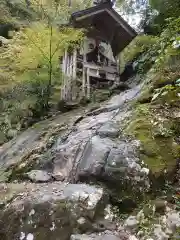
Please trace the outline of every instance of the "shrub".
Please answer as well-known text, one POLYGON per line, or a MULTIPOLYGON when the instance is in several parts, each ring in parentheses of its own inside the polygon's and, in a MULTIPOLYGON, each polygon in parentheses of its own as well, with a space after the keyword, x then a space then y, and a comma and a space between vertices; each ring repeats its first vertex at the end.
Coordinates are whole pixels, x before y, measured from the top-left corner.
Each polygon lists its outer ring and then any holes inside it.
MULTIPOLYGON (((65 28, 60 31, 55 27, 53 27, 53 34, 51 39, 53 56, 51 60, 52 62, 51 68, 52 76, 51 82, 49 82, 49 71, 50 67, 49 62, 49 55, 50 29, 44 24, 34 24, 29 28, 27 28, 23 31, 20 32, 12 39, 10 44, 5 48, 1 48, 2 53, 0 56, 0 66, 2 66, 0 73, 0 105, 2 112, 0 120, 0 131, 3 132, 3 140, 8 140, 13 137, 24 128, 26 128, 31 125, 36 121, 42 118, 47 112, 47 101, 49 101, 53 98, 55 91, 59 90, 58 97, 60 98, 61 75, 61 71, 59 63, 59 58, 62 54, 64 49, 75 44, 80 43, 83 36, 82 31, 65 28)), ((57 104, 59 99, 58 98, 56 104, 57 104)))
POLYGON ((152 46, 156 46, 155 45, 158 41, 158 37, 156 37, 148 35, 139 35, 126 47, 120 55, 121 62, 123 65, 121 64, 121 71, 127 63, 133 61, 137 60, 137 65, 143 65, 140 67, 141 71, 144 67, 144 63, 146 63, 146 65, 149 61, 151 64, 151 61, 156 52, 156 49, 152 49, 152 46))
POLYGON ((158 37, 156 37, 148 35, 139 35, 125 48, 121 54, 122 54, 122 58, 124 59, 125 63, 126 63, 135 59, 141 54, 147 51, 152 48, 152 44, 153 45, 158 41, 158 37))
POLYGON ((156 61, 155 68, 157 71, 162 70, 166 67, 170 67, 176 65, 173 63, 177 63, 179 61, 180 49, 180 33, 179 28, 180 30, 180 17, 176 19, 175 20, 171 19, 168 20, 169 23, 168 23, 167 27, 162 33, 160 36, 160 48, 158 52, 159 53, 158 57, 156 61))

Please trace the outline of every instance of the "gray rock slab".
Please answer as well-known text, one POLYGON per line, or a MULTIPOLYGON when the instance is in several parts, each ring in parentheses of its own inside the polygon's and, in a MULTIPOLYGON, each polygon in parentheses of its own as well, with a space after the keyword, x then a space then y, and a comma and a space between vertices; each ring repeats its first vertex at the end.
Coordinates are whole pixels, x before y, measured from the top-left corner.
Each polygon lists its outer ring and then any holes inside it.
POLYGON ((95 129, 99 128, 102 124, 104 124, 113 118, 117 113, 117 111, 113 111, 111 112, 105 111, 107 112, 103 112, 93 116, 88 116, 81 121, 78 125, 79 126, 77 126, 79 130, 91 129, 95 129))
POLYGON ((30 184, 25 186, 19 191, 17 195, 14 195, 13 200, 6 205, 4 209, 1 209, 0 216, 0 232, 2 239, 24 239, 30 239, 26 237, 31 235, 32 239, 37 239, 52 240, 57 239, 68 240, 75 230, 79 229, 80 233, 82 225, 90 230, 92 228, 92 224, 96 221, 96 216, 103 216, 104 208, 108 200, 102 188, 91 186, 84 184, 69 184, 49 183, 47 184, 30 184))
POLYGON ((38 140, 40 136, 40 132, 39 131, 35 131, 30 129, 24 132, 18 137, 3 145, 2 150, 0 148, 0 167, 7 168, 15 164, 18 164, 18 162, 21 162, 23 156, 38 146, 38 140))
POLYGON ((114 138, 118 137, 120 130, 118 127, 118 126, 115 122, 111 121, 108 122, 103 125, 97 130, 97 134, 101 137, 107 137, 114 138))
POLYGON ((33 170, 29 172, 25 175, 33 182, 47 182, 51 180, 52 178, 50 174, 48 174, 48 172, 40 170, 33 170))
POLYGON ((107 158, 111 148, 113 146, 113 142, 109 139, 103 140, 105 139, 101 139, 99 136, 93 136, 86 146, 80 162, 78 166, 77 173, 78 175, 86 177, 91 176, 93 176, 100 177, 101 173, 104 168, 106 161, 107 158))

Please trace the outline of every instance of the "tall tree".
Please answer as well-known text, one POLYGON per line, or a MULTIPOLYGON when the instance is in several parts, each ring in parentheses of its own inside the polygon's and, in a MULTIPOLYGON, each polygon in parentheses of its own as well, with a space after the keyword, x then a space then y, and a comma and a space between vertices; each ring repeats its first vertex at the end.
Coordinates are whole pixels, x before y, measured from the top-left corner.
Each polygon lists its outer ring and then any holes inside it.
POLYGON ((155 16, 152 23, 155 25, 156 25, 158 33, 159 32, 161 32, 166 24, 166 19, 171 18, 176 18, 180 16, 180 1, 178 0, 150 0, 150 4, 152 8, 153 9, 157 10, 158 13, 156 17, 155 16))

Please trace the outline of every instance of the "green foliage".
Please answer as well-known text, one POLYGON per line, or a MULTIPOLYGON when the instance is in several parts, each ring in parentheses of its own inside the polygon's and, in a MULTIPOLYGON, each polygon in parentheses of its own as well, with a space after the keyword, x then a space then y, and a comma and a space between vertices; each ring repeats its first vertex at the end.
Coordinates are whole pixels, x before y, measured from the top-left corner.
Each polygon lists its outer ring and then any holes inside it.
POLYGON ((160 38, 148 35, 139 35, 124 49, 120 56, 121 60, 121 68, 123 68, 122 63, 124 65, 129 62, 134 61, 136 60, 138 65, 139 70, 145 69, 146 68, 145 64, 146 65, 149 67, 148 65, 151 64, 152 61, 154 56, 157 52, 157 50, 152 46, 156 46, 157 42, 158 44, 159 39, 160 38))
MULTIPOLYGON (((154 175, 157 176, 163 175, 165 169, 167 174, 171 174, 176 165, 180 152, 179 144, 176 141, 179 135, 179 124, 180 124, 178 115, 180 102, 179 93, 180 92, 179 87, 176 83, 176 80, 180 78, 180 72, 179 68, 180 64, 180 51, 179 40, 180 18, 170 20, 167 26, 158 38, 156 42, 152 43, 151 47, 145 51, 144 56, 153 56, 155 61, 151 70, 152 75, 142 95, 138 100, 136 109, 134 113, 134 116, 131 122, 127 127, 127 132, 133 135, 142 142, 141 156, 142 160, 148 165, 154 175)), ((147 58, 144 62, 138 61, 138 68, 142 67, 143 70, 147 64, 147 58)), ((142 60, 143 55, 141 55, 142 60)))
POLYGON ((131 61, 135 59, 142 53, 151 49, 152 45, 156 43, 158 40, 158 38, 156 37, 145 35, 139 35, 126 47, 122 53, 122 54, 124 57, 124 61, 127 62, 131 61))
MULTIPOLYGON (((48 103, 52 86, 52 82, 54 77, 60 66, 59 62, 59 58, 63 55, 64 49, 72 48, 76 45, 80 44, 83 38, 83 33, 81 30, 77 30, 70 28, 64 28, 59 30, 54 27, 49 28, 45 25, 40 24, 40 27, 38 23, 38 26, 33 26, 25 32, 25 45, 26 51, 22 51, 20 55, 19 62, 19 66, 23 68, 18 70, 22 72, 24 68, 25 69, 33 69, 36 67, 43 70, 44 74, 46 72, 48 77, 47 78, 47 89, 44 93, 44 102, 47 106, 48 103)), ((60 77, 60 70, 59 72, 59 79, 60 77)), ((61 83, 59 80, 59 86, 61 83)))
POLYGON ((164 68, 165 64, 167 67, 168 63, 171 65, 174 57, 176 58, 175 62, 178 62, 178 60, 180 53, 180 44, 178 47, 178 45, 180 42, 179 30, 180 28, 180 17, 172 21, 172 19, 169 19, 169 24, 168 24, 166 29, 161 33, 160 38, 160 48, 158 52, 159 53, 158 57, 156 61, 156 69, 159 71, 160 68, 164 68), (177 59, 176 57, 177 55, 177 59))
POLYGON ((37 18, 38 17, 38 13, 32 8, 28 4, 28 0, 1 0, 0 7, 0 24, 1 22, 5 23, 14 22, 18 22, 23 21, 24 24, 25 22, 26 24, 27 20, 32 20, 37 18))
POLYGON ((140 35, 133 40, 124 50, 120 55, 121 63, 121 67, 123 70, 124 65, 128 62, 134 61, 134 65, 136 69, 139 73, 144 73, 148 71, 153 65, 153 71, 160 73, 160 71, 162 76, 164 75, 168 76, 167 71, 172 77, 172 73, 176 73, 177 78, 179 75, 180 53, 180 37, 179 33, 180 25, 180 19, 179 17, 175 19, 169 19, 167 26, 164 30, 159 37, 148 35, 140 35), (163 72, 166 71, 166 73, 163 72))
POLYGON ((166 19, 170 18, 174 18, 175 19, 179 17, 180 13, 180 1, 178 0, 150 0, 150 4, 152 8, 158 11, 158 15, 154 17, 152 23, 151 22, 152 28, 154 28, 157 33, 161 33, 166 25, 166 19))
MULTIPOLYGON (((18 132, 32 124, 46 114, 48 101, 54 104, 54 99, 56 99, 56 105, 60 96, 61 76, 61 72, 59 59, 62 55, 65 48, 73 47, 76 45, 80 44, 83 37, 83 31, 70 28, 60 28, 56 24, 59 19, 63 20, 63 16, 68 18, 70 10, 65 1, 60 1, 60 5, 54 1, 31 1, 27 7, 27 1, 12 1, 10 0, 8 5, 6 0, 0 6, 0 11, 3 10, 8 13, 8 19, 4 18, 5 14, 1 18, 6 22, 11 22, 15 20, 31 20, 26 27, 19 32, 11 39, 9 44, 0 48, 0 106, 1 110, 0 123, 0 130, 1 134, 0 139, 0 144, 15 136, 18 132), (22 15, 26 9, 30 12, 35 14, 30 17, 22 15), (56 89, 58 89, 58 98, 53 96, 57 95, 56 89), (35 21, 39 19, 39 22, 35 21)), ((74 1, 73 7, 77 6, 74 1)))
POLYGON ((16 65, 21 72, 23 68, 24 69, 33 69, 39 65, 48 65, 49 60, 50 46, 50 42, 51 40, 52 62, 53 68, 57 68, 59 63, 59 57, 62 56, 64 49, 74 45, 81 42, 82 38, 83 38, 83 34, 81 30, 75 30, 71 28, 65 28, 60 30, 56 27, 52 27, 52 37, 49 28, 45 24, 39 23, 35 23, 31 25, 31 28, 28 28, 22 33, 23 43, 22 49, 18 57, 18 61, 16 65))
POLYGON ((156 53, 156 59, 152 69, 150 70, 156 75, 151 79, 152 87, 155 88, 159 88, 163 87, 168 84, 169 86, 170 84, 174 85, 176 80, 180 77, 180 72, 179 68, 180 64, 180 47, 179 36, 180 22, 180 18, 175 19, 177 20, 170 21, 167 27, 161 34, 159 38, 159 45, 158 43, 153 46, 152 49, 159 49, 156 53))

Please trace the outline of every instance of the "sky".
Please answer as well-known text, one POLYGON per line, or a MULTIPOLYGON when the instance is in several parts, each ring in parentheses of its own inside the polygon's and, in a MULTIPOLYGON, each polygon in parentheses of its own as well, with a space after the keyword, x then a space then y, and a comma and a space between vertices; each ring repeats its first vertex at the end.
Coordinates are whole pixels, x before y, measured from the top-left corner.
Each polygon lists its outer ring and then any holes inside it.
MULTIPOLYGON (((115 3, 114 8, 124 19, 125 20, 129 23, 129 25, 135 29, 137 31, 139 31, 138 27, 142 17, 139 13, 133 14, 125 14, 125 13, 122 8, 120 8, 116 6, 117 4, 116 5, 115 3)), ((143 4, 142 7, 143 9, 143 4)), ((135 5, 134 8, 136 7, 135 5)))

